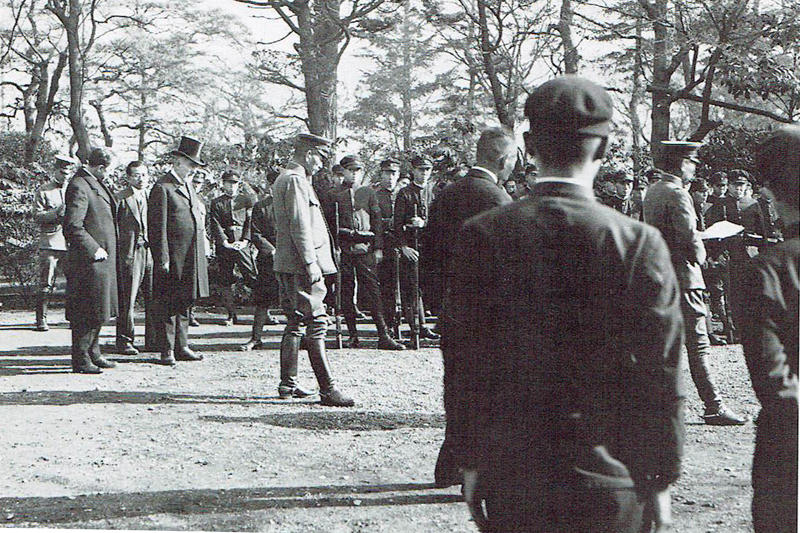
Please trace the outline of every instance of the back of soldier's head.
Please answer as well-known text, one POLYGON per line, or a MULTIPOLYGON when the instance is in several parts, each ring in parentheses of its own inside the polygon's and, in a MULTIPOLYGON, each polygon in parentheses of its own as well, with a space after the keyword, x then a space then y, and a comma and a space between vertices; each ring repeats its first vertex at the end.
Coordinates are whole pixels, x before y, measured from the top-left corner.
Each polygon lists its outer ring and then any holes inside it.
POLYGON ((476 156, 476 160, 478 164, 485 163, 495 164, 505 156, 516 155, 516 141, 511 131, 506 128, 492 128, 483 131, 477 143, 476 156))
POLYGON ((800 125, 792 124, 783 127, 768 137, 758 148, 756 155, 756 163, 764 183, 780 200, 797 207, 800 194, 800 125))

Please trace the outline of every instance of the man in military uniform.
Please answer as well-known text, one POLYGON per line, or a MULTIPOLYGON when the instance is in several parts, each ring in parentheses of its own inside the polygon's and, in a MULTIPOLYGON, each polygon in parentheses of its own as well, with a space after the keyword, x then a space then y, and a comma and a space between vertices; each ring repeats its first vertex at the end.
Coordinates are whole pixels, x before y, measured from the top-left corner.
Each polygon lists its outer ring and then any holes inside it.
POLYGON ((346 156, 339 162, 345 172, 342 190, 333 195, 333 200, 338 209, 339 216, 338 225, 341 259, 339 267, 341 271, 343 312, 349 335, 349 346, 354 349, 360 346, 357 325, 356 307, 354 302, 356 279, 361 293, 366 295, 371 307, 372 319, 375 323, 378 335, 378 349, 395 350, 404 350, 403 345, 390 338, 383 314, 377 270, 377 263, 384 260, 384 249, 381 210, 376 192, 370 186, 362 186, 364 173, 362 163, 355 156, 346 156))
POLYGON ((312 394, 297 384, 298 353, 302 336, 301 325, 306 325, 306 344, 310 362, 320 388, 321 404, 327 406, 354 406, 354 400, 341 392, 335 386, 325 348, 325 338, 328 322, 324 302, 326 291, 323 275, 336 273, 330 236, 318 199, 311 183, 312 176, 323 167, 325 159, 329 157, 331 141, 317 135, 301 134, 295 140, 295 151, 292 159, 273 183, 273 207, 276 230, 276 245, 274 264, 282 305, 287 322, 281 341, 280 356, 280 380, 278 391, 280 398, 303 397, 312 394))
POLYGON ((419 288, 418 268, 415 272, 415 264, 420 262, 420 251, 414 248, 415 234, 426 226, 430 201, 427 191, 427 183, 431 175, 433 165, 430 159, 424 156, 416 156, 411 160, 412 172, 412 180, 410 184, 398 192, 395 202, 394 217, 394 230, 400 252, 400 284, 404 313, 409 324, 418 324, 420 338, 436 339, 440 337, 424 325, 425 315, 422 292, 419 288))
POLYGON ((706 319, 707 310, 703 298, 705 286, 700 266, 706 259, 706 250, 697 228, 697 218, 691 197, 687 190, 692 180, 698 163, 697 154, 699 143, 676 141, 663 141, 659 168, 661 179, 650 187, 644 201, 645 221, 660 230, 670 250, 672 262, 680 284, 681 294, 681 303, 685 332, 685 341, 691 374, 699 395, 705 406, 703 420, 708 425, 741 425, 746 422, 743 418, 725 406, 721 397, 711 378, 707 360, 710 354, 710 340, 708 335, 706 319))
POLYGON ((384 317, 390 332, 399 327, 399 321, 403 318, 396 315, 396 289, 399 254, 397 247, 397 241, 394 234, 394 204, 398 190, 396 186, 400 173, 400 162, 392 158, 381 161, 379 180, 376 192, 381 213, 381 224, 383 245, 384 249, 383 260, 378 263, 378 273, 384 317))
POLYGON ((785 242, 765 250, 747 264, 742 287, 741 332, 743 348, 753 387, 762 408, 758 417, 752 471, 753 500, 752 511, 755 533, 795 533, 798 529, 798 356, 800 350, 798 346, 800 318, 798 314, 800 255, 800 241, 798 237, 800 174, 800 125, 788 125, 772 134, 757 150, 756 161, 765 182, 766 190, 786 224, 785 242))
POLYGON ((205 229, 202 224, 201 202, 191 181, 194 170, 205 165, 200 156, 202 143, 195 139, 183 136, 177 149, 170 152, 173 162, 171 170, 159 179, 153 187, 148 198, 148 226, 149 242, 154 264, 154 276, 153 289, 158 308, 160 322, 158 338, 162 364, 172 366, 177 361, 199 361, 204 357, 188 347, 189 309, 198 298, 207 297, 209 293, 207 263, 204 246, 205 229))
POLYGON ((117 256, 118 229, 116 215, 117 203, 105 182, 112 161, 110 152, 102 148, 95 148, 90 152, 86 166, 80 169, 70 181, 65 194, 64 235, 67 244, 66 269, 67 284, 66 315, 72 331, 72 368, 74 373, 91 374, 101 374, 103 369, 112 368, 117 364, 102 357, 99 342, 99 336, 102 325, 118 315, 117 256))
POLYGON ((593 197, 592 182, 608 147, 613 102, 605 89, 576 76, 561 76, 533 90, 524 107, 530 124, 525 136, 527 150, 536 156, 541 175, 528 199, 492 209, 467 220, 456 238, 453 285, 448 293, 446 337, 462 380, 455 396, 444 404, 462 417, 463 441, 456 447, 459 465, 464 468, 463 492, 473 518, 482 531, 515 532, 636 533, 667 525, 670 514, 670 486, 680 474, 684 429, 680 362, 682 338, 678 287, 665 242, 655 229, 602 206, 593 197))
POLYGON ((60 155, 55 157, 55 173, 53 179, 42 185, 35 197, 34 219, 40 226, 40 234, 38 248, 39 272, 39 292, 36 305, 36 331, 48 331, 47 312, 49 301, 55 286, 57 267, 63 268, 63 264, 59 265, 66 254, 66 245, 62 226, 65 209, 64 199, 70 176, 74 171, 75 162, 68 156, 60 155))
POLYGON ((156 333, 157 329, 156 316, 152 304, 152 271, 153 265, 148 242, 147 217, 147 198, 146 189, 148 178, 147 167, 139 161, 133 161, 126 166, 126 175, 127 187, 115 195, 118 204, 117 219, 119 230, 118 249, 120 310, 116 325, 116 348, 118 353, 125 355, 137 355, 138 351, 134 345, 134 315, 135 305, 140 288, 144 294, 145 308, 145 351, 159 350, 156 333))
POLYGON ((709 179, 709 185, 712 187, 707 201, 713 205, 723 200, 727 197, 728 185, 728 177, 726 172, 722 171, 719 171, 712 174, 709 179))
MULTIPOLYGON (((431 206, 426 238, 431 259, 432 274, 440 280, 437 286, 443 296, 447 294, 449 285, 455 274, 452 263, 455 243, 453 238, 466 220, 480 213, 513 202, 511 196, 498 185, 512 173, 517 157, 517 144, 512 132, 502 128, 494 128, 483 131, 477 143, 476 164, 470 168, 466 175, 444 189, 437 197, 431 206)), ((446 410, 448 414, 445 439, 440 450, 434 474, 437 487, 444 487, 462 482, 455 464, 455 455, 451 448, 456 443, 463 442, 463 428, 459 425, 464 418, 455 413, 455 405, 447 405, 446 410)), ((453 340, 444 333, 441 345, 444 362, 444 384, 448 391, 444 396, 449 400, 454 395, 450 391, 463 385, 463 377, 453 373, 454 364, 453 359, 459 357, 459 352, 452 350, 453 340)), ((441 323, 447 320, 447 301, 445 296, 441 323)), ((444 332, 453 332, 453 328, 442 326, 444 332)))
POLYGON ((234 286, 237 280, 234 270, 237 265, 248 283, 252 282, 256 275, 249 266, 248 247, 250 236, 250 218, 251 206, 249 197, 239 193, 241 177, 234 171, 227 171, 222 174, 223 194, 212 201, 210 206, 211 228, 219 265, 220 277, 219 281, 222 286, 222 299, 228 315, 223 325, 230 326, 238 322, 233 292, 234 286))

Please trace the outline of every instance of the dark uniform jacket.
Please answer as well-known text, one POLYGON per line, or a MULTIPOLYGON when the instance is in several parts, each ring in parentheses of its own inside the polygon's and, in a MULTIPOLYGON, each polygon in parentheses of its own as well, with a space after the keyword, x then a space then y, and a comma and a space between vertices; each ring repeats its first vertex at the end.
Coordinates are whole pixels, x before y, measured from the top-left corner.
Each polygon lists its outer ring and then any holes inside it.
POLYGON ((574 487, 602 478, 634 481, 639 492, 662 489, 679 476, 684 433, 680 360, 683 334, 679 289, 664 241, 655 229, 595 202, 591 190, 574 184, 542 181, 536 185, 530 198, 480 214, 466 222, 458 236, 454 260, 455 277, 448 294, 452 345, 463 381, 453 392, 452 404, 466 426, 465 441, 456 446, 460 466, 479 469, 492 486, 502 486, 507 476, 525 475, 535 489, 531 497, 548 498, 554 485, 574 487))
POLYGON ((143 247, 148 247, 147 220, 147 195, 142 195, 142 206, 138 203, 132 187, 128 187, 115 195, 118 205, 117 219, 119 226, 119 259, 121 263, 130 267, 134 260, 136 249, 143 247))
POLYGON ((442 273, 453 271, 449 268, 450 260, 455 243, 453 238, 466 220, 484 211, 513 202, 511 196, 495 182, 496 178, 482 169, 473 167, 465 176, 444 188, 431 205, 428 225, 425 233, 424 244, 432 269, 442 273))
MULTIPOLYGON (((360 254, 383 249, 382 213, 375 190, 368 186, 363 186, 356 189, 350 188, 343 188, 332 194, 332 201, 339 206, 339 227, 360 232, 371 232, 375 235, 368 242, 357 242, 344 236, 340 236, 339 244, 344 252, 360 254)), ((358 241, 365 241, 368 239, 361 239, 358 241)))
POLYGON ((105 323, 118 314, 117 263, 117 241, 116 202, 110 190, 82 167, 75 175, 67 188, 65 198, 64 234, 67 244, 67 264, 66 268, 67 284, 66 317, 69 322, 95 326, 105 323), (94 255, 100 247, 109 254, 105 261, 94 261, 94 255))
POLYGON ((273 218, 272 207, 273 198, 270 196, 259 201, 254 205, 250 219, 250 240, 258 251, 258 258, 259 264, 264 259, 269 258, 270 264, 275 250, 275 226, 273 218))
POLYGON ((398 243, 398 247, 406 246, 413 247, 414 229, 404 229, 411 223, 411 219, 415 216, 415 207, 416 209, 416 215, 426 221, 428 216, 428 205, 424 199, 424 190, 413 182, 399 191, 395 200, 394 217, 394 233, 398 243))
POLYGON ((394 203, 395 197, 392 191, 384 188, 376 189, 376 195, 378 200, 378 204, 381 212, 381 223, 383 243, 384 249, 396 248, 396 239, 394 236, 394 203))
POLYGON ((705 217, 706 228, 719 221, 726 220, 732 223, 744 226, 746 233, 752 233, 764 236, 766 232, 762 211, 756 200, 751 198, 745 198, 737 199, 731 196, 727 196, 717 200, 708 210, 705 217))
POLYGON ((151 190, 148 201, 148 225, 149 241, 154 263, 154 297, 162 300, 166 299, 175 306, 170 306, 170 311, 183 309, 196 299, 208 296, 209 292, 207 262, 204 246, 204 234, 202 204, 193 187, 184 183, 174 173, 170 172, 159 179, 151 190), (169 271, 165 272, 162 267, 164 263, 169 263, 169 271))
POLYGON ((648 189, 643 205, 645 222, 657 228, 667 244, 680 285, 682 290, 706 289, 700 265, 706 260, 706 250, 697 227, 697 217, 691 196, 683 187, 680 178, 663 172, 660 180, 648 189))
POLYGON ((250 239, 250 209, 252 204, 249 203, 250 199, 244 195, 233 197, 223 195, 212 200, 209 211, 211 219, 211 231, 218 253, 223 249, 222 242, 232 243, 237 241, 250 239))

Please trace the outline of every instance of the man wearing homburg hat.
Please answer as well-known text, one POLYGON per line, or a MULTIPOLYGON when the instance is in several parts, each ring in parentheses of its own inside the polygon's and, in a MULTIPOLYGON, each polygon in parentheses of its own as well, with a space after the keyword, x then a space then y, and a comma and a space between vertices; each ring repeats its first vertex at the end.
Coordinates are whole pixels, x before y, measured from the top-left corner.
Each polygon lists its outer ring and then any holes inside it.
POLYGON ((362 163, 357 157, 349 155, 341 159, 340 164, 344 170, 343 188, 332 196, 339 213, 338 225, 341 260, 339 266, 342 277, 342 309, 349 335, 349 347, 356 348, 361 346, 357 330, 357 315, 355 303, 355 284, 357 279, 360 293, 364 295, 371 306, 372 319, 375 324, 378 335, 378 349, 395 350, 403 350, 404 346, 391 338, 383 315, 377 270, 377 266, 384 258, 384 247, 382 231, 382 215, 375 190, 368 186, 363 185, 364 172, 362 163))
POLYGON ((765 194, 769 195, 785 224, 785 242, 765 250, 748 263, 742 286, 741 338, 752 384, 762 408, 757 421, 756 440, 752 473, 753 497, 752 510, 755 533, 793 533, 797 531, 798 485, 798 339, 800 284, 797 279, 800 268, 800 241, 798 237, 800 176, 800 125, 788 125, 772 134, 758 149, 756 161, 765 183, 765 194))
POLYGON ((524 111, 531 124, 525 135, 527 152, 535 155, 540 174, 529 198, 482 213, 466 221, 457 238, 453 270, 455 276, 448 292, 448 344, 461 355, 453 362, 465 380, 455 401, 461 421, 463 441, 456 447, 458 465, 464 469, 464 495, 476 523, 484 531, 525 532, 638 533, 645 526, 670 522, 669 485, 679 477, 684 435, 680 362, 682 331, 677 282, 664 241, 656 230, 596 202, 592 186, 608 145, 613 103, 606 91, 588 80, 563 75, 540 86, 529 96, 524 111))
POLYGON ((283 310, 288 320, 281 340, 280 359, 280 381, 278 389, 280 398, 305 397, 312 394, 297 384, 298 353, 302 336, 301 325, 306 324, 306 343, 310 362, 320 388, 321 404, 328 406, 353 406, 355 402, 335 387, 325 348, 325 341, 328 319, 323 301, 327 291, 322 275, 335 274, 337 269, 332 253, 331 237, 325 222, 320 203, 312 186, 312 176, 322 168, 325 160, 329 157, 331 140, 312 134, 301 134, 295 140, 295 149, 292 161, 284 168, 273 184, 273 208, 276 231, 276 248, 274 258, 274 269, 277 278, 283 310))
POLYGON ((182 137, 179 146, 168 155, 173 156, 172 168, 156 182, 149 195, 147 220, 149 239, 154 265, 153 294, 159 308, 159 340, 162 364, 174 365, 176 361, 199 361, 204 357, 188 347, 189 309, 197 299, 209 295, 207 260, 205 252, 202 203, 193 186, 192 177, 194 170, 205 165, 200 156, 202 142, 189 137, 182 137))
POLYGON ((643 204, 645 221, 660 231, 670 250, 672 262, 680 284, 681 294, 681 306, 684 322, 686 347, 691 375, 705 408, 703 418, 705 423, 711 425, 743 425, 745 420, 726 406, 711 378, 707 360, 710 353, 710 342, 706 321, 707 310, 703 297, 706 286, 702 274, 701 265, 706 259, 706 249, 697 228, 697 217, 688 188, 694 176, 696 166, 699 162, 697 154, 700 143, 679 141, 663 141, 659 166, 660 180, 649 188, 643 204))
POLYGON ((69 155, 56 155, 55 160, 55 173, 51 180, 43 184, 37 192, 35 198, 34 219, 40 226, 40 235, 38 247, 39 273, 39 292, 36 305, 36 331, 48 331, 47 312, 49 301, 55 286, 57 268, 64 269, 62 260, 66 254, 66 243, 64 237, 62 225, 65 209, 64 199, 70 176, 74 172, 75 162, 69 155))

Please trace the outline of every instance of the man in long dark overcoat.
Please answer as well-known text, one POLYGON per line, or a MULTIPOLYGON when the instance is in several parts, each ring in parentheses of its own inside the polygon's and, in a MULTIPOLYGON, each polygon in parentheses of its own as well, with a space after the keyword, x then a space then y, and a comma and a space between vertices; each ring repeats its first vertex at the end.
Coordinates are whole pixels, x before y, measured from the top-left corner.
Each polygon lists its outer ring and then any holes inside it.
MULTIPOLYGON (((432 203, 426 237, 431 257, 432 276, 438 276, 441 281, 437 284, 444 293, 454 274, 451 263, 455 242, 453 238, 466 220, 482 212, 513 202, 512 198, 500 184, 510 176, 516 162, 517 148, 513 133, 501 128, 492 128, 483 132, 477 144, 476 163, 465 176, 444 188, 432 203)), ((456 469, 452 449, 460 439, 459 418, 453 405, 447 411, 448 417, 444 442, 440 451, 435 470, 435 482, 440 488, 460 483, 462 478, 456 469)), ((463 379, 452 372, 452 359, 460 355, 451 349, 447 335, 443 335, 441 346, 444 362, 445 402, 453 397, 455 389, 463 384, 463 379)), ((443 331, 452 331, 452 328, 442 328, 443 331)), ((442 319, 447 320, 446 309, 442 319)))
POLYGON ((209 295, 207 264, 203 243, 204 229, 202 224, 201 201, 197 195, 191 181, 193 170, 206 164, 199 158, 203 143, 188 137, 183 137, 178 148, 170 153, 174 158, 172 169, 157 181, 148 198, 148 231, 154 266, 154 299, 158 302, 161 322, 160 328, 161 362, 166 365, 174 365, 176 361, 197 361, 204 357, 189 348, 188 343, 189 309, 196 300, 209 295))
POLYGON ((70 182, 65 195, 64 235, 67 243, 67 267, 65 271, 67 279, 66 318, 70 323, 72 331, 72 368, 75 373, 100 374, 103 368, 113 368, 116 364, 102 357, 99 345, 99 335, 102 325, 118 314, 117 269, 117 238, 116 203, 113 195, 104 182, 107 170, 111 163, 111 156, 108 151, 99 148, 91 151, 86 167, 80 169, 70 182))

